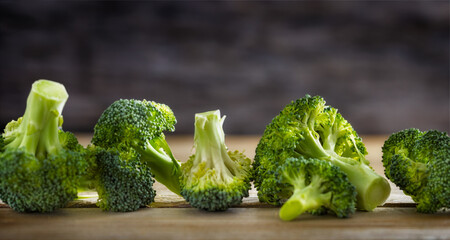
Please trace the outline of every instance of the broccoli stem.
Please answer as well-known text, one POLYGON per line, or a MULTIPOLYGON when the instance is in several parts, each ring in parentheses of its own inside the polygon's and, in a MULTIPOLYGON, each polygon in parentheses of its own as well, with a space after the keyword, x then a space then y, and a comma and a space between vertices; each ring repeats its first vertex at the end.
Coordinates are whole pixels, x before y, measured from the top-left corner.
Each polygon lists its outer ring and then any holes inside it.
POLYGON ((355 187, 357 191, 357 203, 356 207, 361 210, 371 211, 381 204, 389 197, 390 191, 390 186, 386 179, 379 175, 371 168, 367 165, 362 163, 358 163, 354 165, 338 160, 332 158, 331 162, 345 172, 349 180, 355 187))
POLYGON ((158 138, 156 138, 150 141, 145 145, 145 149, 138 148, 142 157, 142 161, 146 163, 150 167, 155 179, 159 182, 164 185, 170 190, 178 195, 181 195, 181 190, 179 180, 181 173, 180 167, 180 163, 174 158, 167 143, 162 135, 158 138))
POLYGON ((17 137, 5 147, 22 148, 27 152, 35 155, 38 159, 42 159, 46 158, 48 154, 57 154, 57 153, 61 147, 58 136, 59 127, 62 120, 61 113, 68 98, 68 95, 65 88, 62 84, 47 80, 39 80, 33 83, 30 93, 27 99, 27 103, 25 112, 22 118, 22 121, 18 129, 18 137, 17 137))
POLYGON ((283 205, 280 210, 279 215, 281 219, 286 221, 290 221, 294 219, 303 213, 307 211, 317 209, 324 205, 324 203, 329 202, 332 196, 331 192, 323 193, 323 189, 321 187, 322 180, 317 176, 313 177, 311 182, 308 186, 304 187, 297 187, 303 185, 294 183, 293 184, 295 189, 292 195, 283 205))
POLYGON ((324 158, 329 156, 329 155, 322 146, 318 137, 319 136, 314 136, 313 132, 309 130, 304 130, 308 132, 306 134, 302 134, 301 137, 303 137, 296 147, 296 152, 302 155, 305 155, 309 157, 324 158))
POLYGON ((206 169, 213 169, 217 172, 216 176, 225 182, 232 181, 232 179, 237 173, 236 165, 230 157, 229 157, 225 143, 225 135, 222 127, 225 117, 220 118, 220 110, 211 111, 202 113, 196 113, 195 118, 194 145, 196 153, 195 152, 194 166, 200 167, 204 161, 206 169))
MULTIPOLYGON (((309 130, 308 134, 303 134, 304 138, 299 143, 296 148, 296 152, 301 155, 304 155, 308 157, 314 157, 322 160, 326 160, 341 168, 342 171, 346 173, 349 180, 356 188, 357 192, 357 209, 371 211, 386 200, 390 193, 390 186, 386 179, 374 172, 372 168, 365 164, 365 159, 359 159, 362 161, 358 161, 352 158, 339 156, 334 150, 334 147, 331 149, 325 149, 320 143, 319 139, 313 136, 313 135, 309 130)), ((327 146, 334 146, 332 142, 327 141, 327 146)))

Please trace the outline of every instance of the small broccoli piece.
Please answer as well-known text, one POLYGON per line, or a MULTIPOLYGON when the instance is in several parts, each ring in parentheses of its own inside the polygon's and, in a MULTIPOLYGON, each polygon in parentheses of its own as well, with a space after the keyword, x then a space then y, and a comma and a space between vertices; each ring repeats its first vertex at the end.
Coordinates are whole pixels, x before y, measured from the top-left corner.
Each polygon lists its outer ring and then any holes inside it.
POLYGON ((307 96, 292 102, 285 107, 272 121, 266 128, 258 144, 253 165, 254 173, 254 184, 258 191, 259 201, 277 205, 281 203, 276 191, 276 184, 274 180, 274 169, 283 164, 285 160, 292 157, 296 158, 302 156, 309 158, 315 158, 328 161, 337 166, 345 173, 350 181, 357 189, 357 209, 370 211, 384 202, 390 194, 390 187, 388 181, 383 177, 374 172, 365 156, 367 151, 361 139, 350 125, 335 108, 329 107, 321 96, 307 96))
POLYGON ((91 141, 93 145, 107 149, 114 149, 127 152, 131 151, 136 153, 135 158, 150 168, 156 180, 163 184, 170 190, 179 195, 180 195, 179 177, 180 175, 180 165, 179 161, 175 159, 165 139, 163 131, 175 131, 176 118, 170 108, 166 105, 151 101, 130 99, 121 99, 116 101, 112 104, 103 112, 94 128, 94 135, 91 141))
POLYGON ((280 166, 275 173, 278 185, 278 193, 282 201, 287 200, 280 209, 280 218, 287 221, 293 220, 304 212, 321 213, 328 211, 333 212, 338 218, 346 217, 355 212, 356 196, 356 192, 355 188, 349 181, 346 175, 340 169, 329 162, 317 159, 300 157, 286 159, 283 165, 280 166))
POLYGON ((46 80, 38 80, 33 85, 27 100, 25 114, 17 120, 8 123, 2 135, 2 146, 0 150, 0 198, 17 212, 51 212, 58 208, 63 207, 77 196, 77 187, 80 179, 88 165, 83 156, 83 151, 79 147, 77 139, 70 133, 60 130, 62 122, 61 112, 69 96, 62 84, 46 80))
POLYGON ((62 147, 66 149, 78 152, 84 152, 85 150, 85 148, 79 143, 77 138, 76 137, 72 132, 64 131, 60 130, 58 133, 59 140, 61 144, 62 147))
POLYGON ((100 147, 94 147, 90 146, 89 149, 95 156, 95 164, 92 170, 93 181, 93 187, 97 190, 99 197, 97 204, 102 210, 107 211, 122 212, 135 211, 141 207, 144 207, 154 201, 155 193, 153 186, 154 181, 150 168, 140 162, 139 155, 131 149, 127 151, 123 149, 119 150, 112 148, 107 150, 100 147))
POLYGON ((195 153, 191 156, 187 162, 182 164, 181 169, 181 195, 189 202, 191 206, 209 211, 223 211, 234 205, 241 204, 243 197, 248 197, 248 193, 250 188, 251 160, 241 153, 237 151, 232 152, 227 150, 225 143, 225 135, 222 127, 225 117, 220 118, 220 110, 195 114, 195 124, 194 143, 195 153))
POLYGON ((385 168, 385 175, 394 183, 417 203, 417 211, 425 213, 433 213, 442 208, 450 208, 450 138, 447 133, 434 130, 423 132, 417 129, 412 128, 400 131, 391 135, 385 142, 382 148, 383 156, 383 164, 385 168))

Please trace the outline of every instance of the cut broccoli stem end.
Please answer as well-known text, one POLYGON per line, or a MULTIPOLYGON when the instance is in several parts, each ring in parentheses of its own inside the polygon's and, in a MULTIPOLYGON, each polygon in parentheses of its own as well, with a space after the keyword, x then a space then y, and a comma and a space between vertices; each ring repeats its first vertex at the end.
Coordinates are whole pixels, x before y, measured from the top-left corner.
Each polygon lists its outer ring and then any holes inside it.
POLYGON ((299 188, 295 189, 292 195, 283 205, 280 209, 279 214, 280 218, 285 221, 289 221, 293 220, 305 212, 312 210, 317 209, 324 205, 327 201, 329 202, 331 197, 331 193, 323 193, 319 190, 318 186, 314 186, 313 184, 303 188, 299 189, 299 188))
POLYGON ((20 125, 17 130, 19 133, 15 139, 5 146, 8 148, 21 148, 29 153, 33 154, 40 159, 46 158, 48 154, 56 154, 61 148, 58 136, 59 127, 62 119, 61 114, 68 97, 65 87, 61 84, 56 82, 45 80, 39 80, 33 83, 32 88, 29 94, 27 101, 26 109, 20 125))
POLYGON ((313 134, 309 133, 310 134, 305 134, 303 139, 295 150, 297 154, 309 157, 314 157, 319 159, 328 161, 341 168, 342 171, 346 173, 350 181, 355 187, 357 191, 357 209, 362 210, 371 211, 378 206, 383 204, 389 196, 391 191, 390 186, 387 180, 375 172, 363 161, 360 162, 354 159, 340 156, 335 153, 333 149, 324 149, 318 139, 314 138, 313 134))
MULTIPOLYGON (((171 154, 166 153, 162 147, 149 141, 146 145, 144 149, 139 148, 142 156, 142 161, 146 163, 150 167, 155 179, 159 182, 164 185, 170 190, 178 195, 181 195, 181 190, 179 181, 181 173, 180 164, 177 160, 173 158, 171 154)), ((159 142, 163 140, 158 139, 159 142)))
POLYGON ((383 204, 389 196, 391 191, 390 186, 387 180, 372 170, 368 165, 361 163, 355 165, 349 164, 338 160, 336 161, 332 161, 332 163, 338 166, 344 172, 345 172, 350 182, 355 186, 357 193, 357 209, 361 210, 370 211, 383 204))

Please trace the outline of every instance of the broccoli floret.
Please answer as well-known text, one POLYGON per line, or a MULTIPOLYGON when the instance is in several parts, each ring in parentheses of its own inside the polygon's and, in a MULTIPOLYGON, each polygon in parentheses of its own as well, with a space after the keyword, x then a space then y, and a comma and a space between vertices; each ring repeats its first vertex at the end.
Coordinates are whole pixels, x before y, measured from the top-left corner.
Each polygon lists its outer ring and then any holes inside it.
POLYGON ((394 183, 417 203, 417 211, 425 213, 433 213, 442 208, 450 208, 450 138, 447 133, 434 130, 423 132, 417 129, 411 128, 392 134, 385 142, 382 148, 383 156, 383 164, 385 168, 385 175, 394 183))
POLYGON ((222 127, 225 117, 221 118, 219 110, 195 114, 195 124, 194 143, 195 153, 191 156, 187 162, 182 164, 181 169, 182 173, 181 178, 181 195, 189 202, 191 206, 209 211, 223 211, 234 205, 241 204, 243 197, 248 197, 248 193, 251 186, 250 182, 251 168, 251 160, 242 153, 235 151, 228 151, 225 142, 225 135, 222 127))
POLYGON ((356 192, 355 188, 349 181, 346 175, 337 167, 326 161, 312 158, 299 157, 286 159, 284 163, 276 170, 275 174, 278 185, 278 194, 281 201, 287 200, 280 209, 280 218, 287 221, 292 220, 305 212, 322 213, 329 211, 333 213, 338 217, 346 217, 355 212, 356 196, 356 192))
POLYGON ((79 143, 77 138, 76 137, 72 132, 64 131, 60 130, 58 134, 59 136, 59 140, 63 148, 74 151, 78 152, 82 152, 85 151, 85 148, 79 143))
POLYGON ((33 85, 27 100, 25 114, 16 121, 12 121, 6 126, 2 136, 3 142, 0 151, 0 198, 12 208, 20 212, 51 212, 58 208, 63 207, 70 201, 77 197, 77 187, 81 175, 83 175, 88 164, 84 159, 82 148, 75 137, 70 133, 60 130, 62 122, 61 112, 69 96, 62 84, 46 80, 38 80, 33 85))
POLYGON ((132 148, 128 151, 121 149, 119 150, 112 148, 106 150, 100 147, 91 147, 87 148, 95 154, 95 163, 93 169, 91 169, 93 178, 92 184, 97 191, 99 196, 97 204, 102 210, 107 211, 122 212, 135 211, 141 207, 144 207, 154 201, 155 193, 153 186, 154 181, 150 168, 141 162, 137 153, 132 148))
POLYGON ((372 210, 386 200, 390 193, 390 186, 386 179, 374 172, 365 156, 367 152, 361 139, 350 125, 335 108, 329 107, 321 96, 307 96, 292 102, 285 107, 272 121, 266 128, 257 146, 253 165, 254 173, 254 184, 258 191, 259 201, 277 205, 281 204, 280 199, 276 192, 277 185, 274 179, 274 172, 277 167, 283 164, 287 158, 303 156, 307 158, 315 158, 328 161, 337 166, 345 173, 352 184, 357 188, 357 208, 363 210, 372 210))
POLYGON ((170 108, 166 105, 151 101, 130 99, 121 99, 116 101, 112 104, 103 112, 94 128, 94 135, 91 141, 93 145, 107 149, 114 149, 127 154, 131 151, 136 155, 132 157, 151 168, 152 173, 157 181, 163 184, 170 190, 179 195, 180 195, 179 177, 180 175, 180 165, 179 161, 175 159, 165 139, 163 131, 175 131, 176 118, 170 108))

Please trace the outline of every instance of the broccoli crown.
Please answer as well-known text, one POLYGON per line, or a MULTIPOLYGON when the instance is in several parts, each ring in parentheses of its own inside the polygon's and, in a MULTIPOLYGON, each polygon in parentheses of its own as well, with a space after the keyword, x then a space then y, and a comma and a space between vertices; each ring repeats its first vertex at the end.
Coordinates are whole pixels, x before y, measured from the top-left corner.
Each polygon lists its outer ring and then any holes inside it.
POLYGON ((284 220, 292 220, 304 212, 321 213, 331 211, 339 217, 346 217, 350 214, 354 213, 356 201, 356 192, 355 188, 349 181, 346 175, 340 169, 329 162, 317 159, 300 157, 298 158, 287 158, 283 165, 279 166, 275 173, 277 185, 275 194, 279 195, 280 199, 285 202, 280 210, 280 218, 284 220))
POLYGON ((257 146, 253 166, 254 172, 253 176, 255 186, 258 191, 259 201, 274 204, 280 204, 279 196, 274 194, 275 181, 274 176, 275 170, 289 158, 303 156, 307 158, 315 158, 328 161, 342 169, 347 175, 351 183, 355 186, 358 193, 357 198, 357 208, 365 210, 371 210, 386 200, 390 193, 390 188, 387 180, 374 172, 365 156, 367 151, 361 139, 352 127, 335 108, 329 107, 321 96, 306 96, 290 103, 267 126, 257 146))
POLYGON ((102 114, 94 128, 94 135, 92 141, 94 145, 106 148, 113 146, 117 146, 121 144, 134 147, 138 145, 144 147, 148 141, 161 135, 162 131, 174 131, 174 126, 176 122, 175 117, 173 113, 168 106, 151 101, 130 99, 120 99, 111 104, 102 114))
POLYGON ((95 164, 94 186, 98 192, 99 198, 97 204, 102 210, 120 212, 134 211, 151 203, 154 201, 155 193, 153 187, 153 176, 149 167, 139 161, 138 154, 131 149, 128 152, 123 149, 119 150, 111 148, 107 150, 99 147, 93 149, 96 161, 95 164))
POLYGON ((2 135, 3 143, 0 152, 0 198, 15 210, 22 212, 49 212, 62 207, 77 196, 77 186, 80 178, 84 173, 88 165, 84 158, 82 149, 74 135, 60 130, 62 122, 61 112, 68 96, 63 85, 47 80, 39 80, 34 83, 28 98, 25 114, 16 121, 8 123, 2 135))
POLYGON ((450 185, 449 181, 450 165, 450 137, 444 132, 433 130, 422 132, 417 129, 412 128, 400 131, 391 135, 385 142, 382 148, 383 156, 383 164, 385 168, 385 175, 416 202, 418 203, 417 208, 418 212, 433 213, 442 208, 446 208, 450 207, 450 185))
POLYGON ((250 186, 251 160, 242 153, 236 151, 232 152, 227 150, 222 126, 225 117, 220 118, 220 110, 207 112, 195 114, 195 125, 194 144, 195 152, 181 168, 181 195, 189 202, 191 206, 209 211, 223 211, 234 205, 240 204, 243 198, 248 196, 250 186))
POLYGON ((119 150, 132 151, 139 153, 139 161, 146 164, 151 170, 156 180, 163 184, 168 188, 175 193, 180 194, 179 180, 180 170, 180 164, 174 157, 162 131, 175 131, 176 119, 171 109, 166 105, 152 101, 129 99, 120 99, 111 104, 102 114, 94 128, 94 134, 92 142, 95 146, 101 147, 107 149, 111 148, 119 150))
POLYGON ((0 198, 17 212, 50 212, 65 206, 69 202, 77 197, 77 193, 78 179, 82 172, 87 166, 83 160, 82 154, 66 150, 61 150, 58 155, 51 155, 41 160, 36 159, 34 155, 19 149, 11 149, 7 148, 1 155, 0 167, 1 171, 0 176, 0 198))

